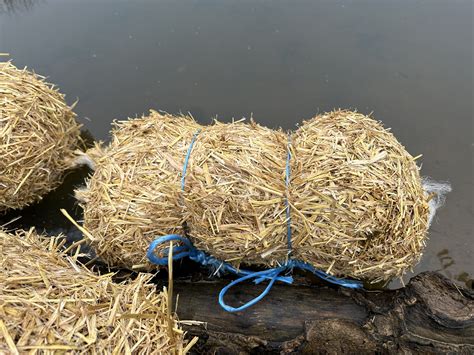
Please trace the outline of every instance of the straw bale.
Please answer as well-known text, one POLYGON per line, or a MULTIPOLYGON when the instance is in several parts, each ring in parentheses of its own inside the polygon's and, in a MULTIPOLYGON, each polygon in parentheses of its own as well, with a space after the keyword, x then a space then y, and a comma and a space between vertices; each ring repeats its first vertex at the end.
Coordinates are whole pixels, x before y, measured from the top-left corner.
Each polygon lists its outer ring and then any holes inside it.
POLYGON ((64 353, 93 354, 150 354, 181 353, 187 350, 184 335, 176 319, 168 314, 168 296, 166 292, 156 292, 156 288, 149 283, 151 275, 140 274, 136 279, 127 283, 113 283, 111 274, 97 275, 80 264, 73 258, 59 252, 56 238, 41 239, 31 230, 27 232, 19 232, 15 235, 0 231, 0 353, 39 353, 43 354, 64 353))
POLYGON ((151 111, 149 116, 116 123, 112 132, 113 137, 109 146, 104 148, 96 148, 89 154, 94 158, 95 170, 92 178, 88 181, 86 189, 77 192, 84 206, 84 226, 93 237, 92 244, 103 260, 111 265, 139 269, 148 269, 152 266, 146 262, 145 252, 148 245, 156 236, 171 233, 182 233, 182 213, 179 202, 180 194, 180 180, 183 160, 193 135, 200 127, 192 118, 172 116, 168 114, 151 111))
POLYGON ((189 228, 189 234, 196 247, 207 252, 220 259, 238 265, 242 262, 249 264, 273 265, 286 258, 288 252, 286 244, 285 183, 285 172, 287 149, 287 136, 282 132, 269 129, 252 122, 248 124, 240 122, 226 124, 217 122, 213 125, 205 128, 199 135, 192 151, 184 194, 184 218, 189 228))
POLYGON ((79 135, 79 126, 75 120, 75 115, 65 102, 64 97, 56 88, 45 82, 44 78, 24 69, 19 69, 9 62, 0 62, 0 212, 10 209, 18 209, 40 200, 47 193, 59 185, 64 172, 73 162, 73 152, 77 146, 79 135))
POLYGON ((388 279, 398 276, 418 262, 425 244, 425 239, 428 226, 428 205, 422 187, 419 171, 414 159, 388 130, 371 118, 355 112, 340 110, 320 115, 302 124, 295 134, 295 152, 298 165, 295 170, 290 192, 292 199, 292 222, 295 227, 295 238, 300 240, 295 248, 295 257, 304 260, 321 269, 328 270, 337 275, 343 275, 370 280, 374 282, 388 279))
POLYGON ((428 205, 415 160, 387 129, 371 118, 351 111, 334 111, 305 122, 293 133, 290 147, 286 134, 251 123, 235 122, 227 124, 219 123, 202 128, 196 139, 189 161, 184 192, 180 192, 179 182, 187 149, 198 126, 193 120, 154 113, 149 117, 122 123, 114 129, 112 143, 98 163, 98 171, 91 177, 86 194, 90 197, 85 204, 85 226, 91 233, 90 238, 106 261, 116 266, 132 268, 138 265, 150 268, 145 259, 147 246, 155 237, 171 233, 186 233, 197 248, 237 266, 251 264, 269 267, 285 261, 288 257, 285 200, 290 202, 293 257, 337 276, 352 277, 376 282, 398 276, 415 264, 421 256, 428 226, 428 205), (292 151, 290 184, 287 189, 285 182, 285 166, 289 146, 292 151), (112 198, 110 186, 118 186, 112 198))

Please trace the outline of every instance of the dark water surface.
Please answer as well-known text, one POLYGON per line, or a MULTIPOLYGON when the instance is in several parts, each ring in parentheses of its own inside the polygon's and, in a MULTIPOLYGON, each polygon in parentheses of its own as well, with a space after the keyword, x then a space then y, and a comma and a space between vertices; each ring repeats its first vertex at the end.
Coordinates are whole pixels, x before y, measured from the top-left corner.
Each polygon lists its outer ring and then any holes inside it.
MULTIPOLYGON (((0 0, 0 51, 9 53, 17 66, 28 66, 58 85, 71 103, 79 98, 76 111, 84 125, 96 139, 107 140, 111 120, 141 114, 151 108, 175 112, 190 112, 203 124, 217 116, 223 120, 251 115, 263 125, 288 129, 319 112, 339 108, 354 108, 364 113, 371 113, 385 123, 413 155, 423 154, 421 174, 452 182, 453 190, 432 226, 426 253, 415 271, 440 270, 449 277, 471 285, 474 272, 473 241, 473 1, 341 1, 168 1, 133 1, 0 0)), ((62 192, 51 195, 46 201, 23 212, 24 220, 39 215, 48 224, 64 225, 64 218, 51 209, 61 203, 72 208, 70 190, 81 180, 80 174, 70 177, 62 192)))

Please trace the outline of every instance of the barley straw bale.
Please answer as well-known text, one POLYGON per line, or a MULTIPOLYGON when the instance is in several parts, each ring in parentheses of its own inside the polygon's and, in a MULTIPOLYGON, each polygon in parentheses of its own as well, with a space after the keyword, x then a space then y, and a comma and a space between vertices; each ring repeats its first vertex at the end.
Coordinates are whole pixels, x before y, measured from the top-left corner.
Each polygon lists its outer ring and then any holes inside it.
POLYGON ((77 146, 79 135, 79 126, 75 120, 75 115, 65 102, 64 97, 56 88, 45 82, 43 77, 23 69, 18 69, 10 62, 0 62, 0 212, 10 209, 16 209, 24 207, 39 200, 47 193, 59 185, 64 172, 73 162, 73 152, 77 146))
POLYGON ((151 275, 140 274, 135 280, 125 283, 113 283, 111 274, 99 276, 76 262, 75 258, 59 252, 56 238, 40 239, 32 230, 28 232, 19 232, 15 235, 0 231, 0 353, 39 353, 43 354, 64 353, 93 354, 148 354, 181 353, 187 350, 183 332, 174 318, 168 314, 168 297, 166 292, 157 292, 155 287, 148 283, 151 275))
POLYGON ((78 200, 83 201, 84 213, 84 226, 93 237, 92 243, 96 251, 108 265, 123 266, 130 268, 151 268, 146 262, 145 252, 149 244, 156 236, 171 233, 182 233, 182 212, 179 204, 180 192, 180 179, 183 160, 193 135, 200 127, 192 118, 172 116, 168 114, 151 111, 149 116, 116 123, 112 133, 112 140, 107 148, 96 147, 89 154, 94 158, 96 167, 93 177, 88 181, 86 189, 77 191, 78 200))
POLYGON ((149 117, 120 124, 113 132, 113 142, 99 162, 98 171, 91 177, 85 209, 85 227, 91 231, 92 243, 99 247, 99 254, 114 265, 130 268, 139 265, 150 269, 144 258, 149 241, 160 235, 186 232, 196 247, 236 266, 252 264, 269 267, 285 261, 288 256, 285 202, 287 197, 291 208, 292 256, 335 275, 374 281, 386 280, 400 275, 415 264, 421 254, 428 225, 428 206, 415 161, 393 135, 371 118, 351 111, 334 111, 305 122, 292 136, 290 146, 286 134, 251 123, 235 122, 227 124, 217 123, 202 128, 196 139, 189 161, 184 192, 180 192, 179 183, 185 155, 198 125, 188 118, 175 118, 154 113, 149 117), (290 183, 287 189, 285 182, 285 168, 288 149, 292 150, 290 183), (142 159, 135 153, 143 150, 148 159, 142 159), (155 166, 167 166, 165 174, 155 166), (149 173, 143 178, 135 171, 149 173), (110 198, 112 190, 117 193, 114 199, 110 198), (92 220, 90 210, 96 211, 92 220), (127 130, 133 124, 135 129, 127 130))
POLYGON ((277 262, 285 259, 288 251, 286 246, 285 181, 285 172, 288 137, 282 132, 269 129, 252 122, 248 124, 241 122, 235 122, 226 124, 217 122, 213 126, 206 127, 197 138, 190 158, 184 193, 184 217, 194 244, 199 249, 206 251, 219 259, 228 261, 237 266, 241 263, 269 265, 275 266, 277 262))
POLYGON ((428 226, 428 206, 415 160, 388 130, 384 129, 380 123, 362 114, 349 111, 336 111, 320 115, 302 124, 294 135, 295 160, 299 164, 294 169, 290 193, 292 205, 292 219, 298 244, 295 248, 295 257, 324 270, 328 270, 337 275, 344 275, 376 281, 386 280, 400 275, 418 262, 425 244, 425 238, 428 226))

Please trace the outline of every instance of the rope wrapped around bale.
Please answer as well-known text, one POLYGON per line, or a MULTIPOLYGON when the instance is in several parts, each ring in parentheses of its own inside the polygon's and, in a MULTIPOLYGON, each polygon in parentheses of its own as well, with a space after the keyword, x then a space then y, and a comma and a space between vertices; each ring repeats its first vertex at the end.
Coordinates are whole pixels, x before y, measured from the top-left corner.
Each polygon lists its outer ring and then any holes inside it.
MULTIPOLYGON (((190 118, 152 112, 150 116, 118 123, 113 132, 113 140, 97 163, 97 169, 85 190, 79 192, 85 211, 84 226, 90 233, 90 240, 102 258, 111 265, 132 268, 154 268, 145 258, 146 247, 158 236, 187 236, 192 246, 182 245, 183 254, 196 255, 194 249, 222 265, 240 271, 240 265, 249 265, 278 271, 263 279, 286 281, 281 274, 301 263, 340 284, 346 283, 332 276, 352 278, 376 283, 400 276, 415 265, 421 256, 428 228, 429 202, 433 196, 424 192, 416 161, 387 129, 371 118, 355 112, 340 110, 318 116, 302 124, 292 135, 290 145, 286 133, 265 128, 253 122, 247 124, 240 121, 201 127, 190 118), (172 224, 165 218, 172 214, 172 224), (139 192, 131 195, 129 188, 139 192)), ((155 261, 167 254, 164 245, 154 243, 147 252, 150 260, 155 261)), ((361 287, 359 282, 347 282, 351 287, 361 287)))
MULTIPOLYGON (((166 257, 157 257, 154 252, 165 245, 170 241, 176 241, 184 245, 178 247, 178 254, 174 256, 174 260, 178 260, 184 257, 188 257, 192 260, 201 264, 213 268, 215 273, 230 273, 241 277, 222 289, 219 295, 219 303, 226 311, 233 312, 241 311, 246 309, 258 302, 266 296, 272 287, 275 281, 279 281, 291 284, 293 280, 291 276, 280 276, 281 273, 291 272, 293 268, 299 268, 313 273, 326 281, 346 287, 353 288, 362 288, 362 283, 350 280, 341 280, 316 269, 311 265, 291 258, 292 246, 291 221, 290 206, 287 198, 285 200, 287 243, 287 257, 282 265, 261 271, 249 271, 234 267, 227 262, 224 262, 197 249, 188 239, 178 235, 173 234, 155 239, 150 245, 147 252, 147 257, 149 261, 157 265, 167 265, 169 252, 166 248, 160 252, 166 257), (263 281, 268 280, 268 285, 261 294, 243 305, 239 307, 233 307, 226 304, 224 300, 224 296, 229 289, 235 285, 251 278, 257 285, 263 281)), ((186 174, 191 153, 200 129, 194 135, 185 157, 181 181, 181 191, 185 191, 186 174)), ((291 156, 289 139, 285 171, 285 181, 287 190, 290 182, 290 168, 291 156)))
POLYGON ((114 283, 111 274, 97 275, 78 263, 75 258, 59 251, 56 238, 40 238, 31 230, 27 232, 17 232, 15 235, 0 231, 0 353, 39 353, 46 354, 74 352, 80 354, 118 354, 127 353, 148 354, 185 353, 193 344, 184 339, 184 333, 174 317, 169 318, 168 308, 169 302, 167 292, 158 292, 150 282, 151 274, 139 274, 136 279, 126 283, 114 283))
POLYGON ((47 193, 59 185, 66 169, 74 165, 74 150, 78 147, 80 127, 75 120, 75 115, 70 107, 66 103, 63 95, 51 85, 45 82, 43 77, 23 69, 18 69, 10 62, 0 62, 0 213, 10 209, 19 209, 38 201, 47 193))
POLYGON ((145 252, 150 242, 158 235, 177 233, 182 232, 182 211, 177 202, 179 198, 182 165, 191 137, 201 127, 189 117, 176 117, 152 111, 149 117, 116 123, 112 133, 112 140, 107 148, 96 147, 87 153, 94 159, 95 171, 88 183, 88 189, 76 191, 76 197, 83 202, 84 212, 84 226, 93 236, 92 244, 96 250, 109 265, 137 269, 150 269, 150 264, 146 262, 145 252))

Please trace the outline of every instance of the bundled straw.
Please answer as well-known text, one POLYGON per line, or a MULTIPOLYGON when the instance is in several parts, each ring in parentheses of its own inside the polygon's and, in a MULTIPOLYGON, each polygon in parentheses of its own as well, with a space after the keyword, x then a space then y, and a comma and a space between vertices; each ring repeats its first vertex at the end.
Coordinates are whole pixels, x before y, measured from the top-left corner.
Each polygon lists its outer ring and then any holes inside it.
POLYGON ((281 132, 262 127, 253 122, 249 124, 238 122, 226 124, 216 122, 213 126, 207 127, 197 138, 191 156, 183 195, 184 199, 184 217, 196 248, 208 252, 219 259, 227 261, 238 266, 240 263, 270 265, 274 266, 276 262, 285 259, 288 252, 286 245, 285 184, 285 168, 287 149, 287 136, 281 132))
POLYGON ((147 245, 156 237, 172 233, 187 234, 196 248, 235 266, 253 264, 268 267, 284 263, 289 258, 294 258, 335 275, 377 281, 399 276, 420 258, 428 225, 428 205, 415 161, 392 134, 371 118, 349 111, 335 111, 315 118, 305 123, 289 138, 285 133, 264 128, 254 123, 235 122, 228 124, 216 123, 196 133, 199 128, 192 119, 152 113, 150 117, 122 123, 114 130, 112 144, 98 161, 96 173, 91 177, 85 196, 85 225, 91 234, 89 238, 103 258, 112 265, 128 267, 152 267, 144 263, 147 245), (286 164, 289 151, 291 155, 287 172, 286 164))
POLYGON ((75 120, 75 116, 64 100, 64 96, 41 77, 24 69, 20 70, 9 62, 1 62, 0 67, 0 212, 10 209, 21 208, 39 200, 47 193, 59 185, 63 173, 72 164, 73 152, 79 139, 79 127, 75 120))
POLYGON ((110 274, 98 276, 76 262, 73 258, 58 254, 55 238, 48 241, 39 239, 33 231, 18 233, 14 235, 0 231, 0 353, 34 353, 49 354, 58 353, 103 354, 149 354, 182 353, 188 350, 183 333, 175 319, 167 316, 168 298, 166 292, 157 293, 155 287, 149 284, 150 276, 141 274, 134 281, 118 284, 114 283, 110 274))
POLYGON ((93 236, 93 244, 97 252, 109 265, 143 268, 147 268, 145 251, 150 242, 158 235, 182 231, 182 212, 178 205, 182 162, 194 133, 201 127, 189 117, 177 117, 152 111, 148 117, 116 123, 111 144, 102 151, 97 147, 89 154, 93 157, 102 156, 95 160, 96 169, 93 177, 88 183, 88 188, 77 192, 77 197, 84 202, 84 226, 93 236))
POLYGON ((374 120, 361 114, 348 111, 336 111, 318 116, 304 123, 295 133, 294 137, 297 166, 294 170, 290 193, 293 205, 292 220, 295 230, 295 239, 300 240, 295 250, 295 257, 337 275, 344 275, 376 281, 385 280, 398 276, 418 262, 425 244, 425 238, 428 225, 428 206, 415 160, 404 148, 393 135, 374 120))

